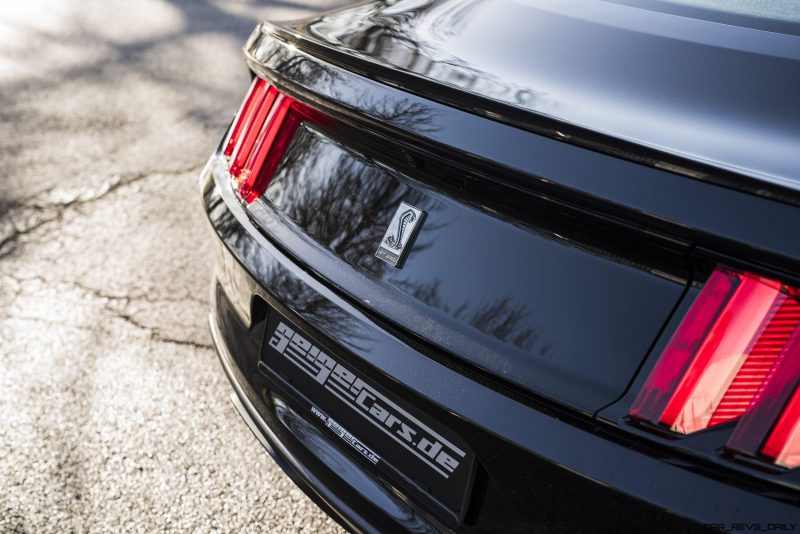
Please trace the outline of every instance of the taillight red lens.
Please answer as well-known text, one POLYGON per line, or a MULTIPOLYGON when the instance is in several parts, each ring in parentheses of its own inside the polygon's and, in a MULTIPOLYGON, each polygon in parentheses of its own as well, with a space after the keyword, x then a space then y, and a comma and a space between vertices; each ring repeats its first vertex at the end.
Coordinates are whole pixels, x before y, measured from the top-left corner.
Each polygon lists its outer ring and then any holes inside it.
POLYGON ((233 176, 238 177, 240 172, 251 153, 258 135, 272 108, 274 103, 278 97, 278 91, 273 87, 268 87, 262 98, 252 107, 252 112, 248 114, 243 125, 239 139, 231 155, 230 164, 230 171, 233 176))
POLYGON ((326 118, 321 113, 283 94, 260 78, 255 78, 234 121, 222 152, 228 159, 228 167, 231 175, 236 179, 238 192, 245 201, 250 203, 257 199, 265 190, 292 139, 297 128, 303 120, 322 124, 326 118))
POLYGON ((278 137, 288 142, 294 134, 294 119, 286 120, 294 102, 292 99, 283 95, 279 95, 269 115, 260 130, 254 145, 239 175, 239 193, 247 202, 251 202, 261 195, 285 150, 280 150, 275 146, 275 142, 278 137), (269 154, 273 155, 271 160, 274 164, 271 169, 265 168, 264 164, 269 154), (262 177, 267 177, 265 181, 262 177))
POLYGON ((252 82, 249 90, 237 114, 226 141, 223 152, 225 156, 230 157, 232 154, 236 145, 239 141, 242 130, 246 129, 246 125, 250 123, 257 108, 261 103, 268 86, 264 80, 256 77, 252 82))
POLYGON ((629 413, 632 418, 667 427, 673 431, 686 434, 742 418, 729 445, 733 443, 737 434, 745 433, 749 440, 745 446, 740 434, 737 450, 765 454, 784 465, 800 456, 800 432, 797 413, 793 415, 789 397, 796 391, 800 369, 800 303, 796 300, 797 291, 774 280, 753 274, 718 268, 711 275, 665 349, 638 395, 629 413), (763 403, 766 398, 776 399, 767 411, 763 403), (759 412, 759 425, 750 419, 759 412), (764 424, 769 415, 771 423, 764 424))
POLYGON ((743 415, 763 384, 781 352, 787 345, 800 320, 800 303, 783 293, 779 293, 774 300, 772 307, 767 313, 756 340, 750 349, 748 355, 712 416, 709 426, 735 419, 743 415))
POLYGON ((761 451, 764 455, 773 459, 776 463, 785 467, 795 467, 800 465, 800 392, 796 390, 761 451))
POLYGON ((779 354, 760 387, 747 411, 737 425, 727 444, 727 450, 752 456, 764 455, 779 464, 788 467, 800 466, 800 435, 798 431, 800 403, 800 329, 796 328, 779 354))

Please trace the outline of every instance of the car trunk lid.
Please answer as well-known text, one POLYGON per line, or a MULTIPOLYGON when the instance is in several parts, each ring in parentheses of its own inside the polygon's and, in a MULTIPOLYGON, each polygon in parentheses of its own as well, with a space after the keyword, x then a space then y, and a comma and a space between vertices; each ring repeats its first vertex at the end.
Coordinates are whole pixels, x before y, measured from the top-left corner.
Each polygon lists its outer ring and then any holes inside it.
POLYGON ((621 396, 683 291, 686 279, 659 269, 665 254, 680 259, 683 247, 654 237, 648 244, 628 230, 609 227, 586 229, 596 219, 587 214, 584 221, 544 206, 534 198, 499 185, 493 193, 484 182, 468 187, 457 185, 459 170, 435 158, 427 158, 423 166, 406 150, 395 147, 397 158, 393 160, 390 139, 373 153, 359 143, 370 143, 357 129, 342 126, 328 130, 305 122, 299 129, 263 196, 249 208, 266 232, 312 270, 356 300, 366 310, 412 344, 507 387, 592 413, 621 396), (420 211, 416 238, 406 244, 407 257, 398 267, 384 261, 376 255, 387 234, 392 235, 392 219, 405 203, 420 211), (471 202, 469 195, 481 192, 502 202, 499 210, 471 202), (538 212, 538 224, 523 213, 538 212), (639 263, 643 256, 650 256, 650 264, 639 263))

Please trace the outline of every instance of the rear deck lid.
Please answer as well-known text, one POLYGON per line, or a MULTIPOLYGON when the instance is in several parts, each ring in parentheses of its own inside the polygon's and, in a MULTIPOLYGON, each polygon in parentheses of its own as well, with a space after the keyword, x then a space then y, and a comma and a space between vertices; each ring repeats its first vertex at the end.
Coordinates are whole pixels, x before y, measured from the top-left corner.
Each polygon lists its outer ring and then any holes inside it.
MULTIPOLYGON (((380 323, 420 350, 448 360, 503 384, 563 403, 589 414, 621 396, 683 291, 686 283, 597 246, 574 241, 551 228, 546 230, 478 208, 426 185, 421 173, 413 177, 345 146, 326 131, 308 122, 301 125, 262 198, 249 206, 265 231, 303 263, 373 313, 380 323), (387 261, 385 251, 396 253, 398 261, 387 261)), ((622 235, 608 235, 589 228, 602 243, 628 239, 622 235)), ((360 341, 342 336, 342 342, 357 353, 360 341)), ((300 294, 298 307, 325 307, 323 302, 304 302, 300 294)), ((425 172, 438 172, 430 162, 425 172)), ((593 226, 590 219, 575 224, 593 226)))
POLYGON ((326 15, 298 26, 299 31, 329 48, 476 95, 616 138, 788 187, 800 191, 800 107, 795 103, 800 90, 800 7, 788 3, 633 0, 488 0, 404 0, 369 3, 326 15))

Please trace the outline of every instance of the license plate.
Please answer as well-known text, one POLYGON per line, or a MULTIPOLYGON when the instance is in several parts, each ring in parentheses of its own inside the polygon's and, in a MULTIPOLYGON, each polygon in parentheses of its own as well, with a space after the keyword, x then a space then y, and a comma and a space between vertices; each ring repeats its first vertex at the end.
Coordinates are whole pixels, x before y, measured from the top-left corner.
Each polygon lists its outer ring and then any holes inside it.
POLYGON ((403 485, 413 484, 415 490, 423 492, 459 516, 464 510, 467 492, 472 476, 474 455, 460 437, 414 406, 387 391, 356 368, 337 356, 273 309, 269 315, 261 357, 261 364, 286 379, 307 404, 309 420, 317 421, 341 441, 343 448, 366 460, 394 482, 403 485))

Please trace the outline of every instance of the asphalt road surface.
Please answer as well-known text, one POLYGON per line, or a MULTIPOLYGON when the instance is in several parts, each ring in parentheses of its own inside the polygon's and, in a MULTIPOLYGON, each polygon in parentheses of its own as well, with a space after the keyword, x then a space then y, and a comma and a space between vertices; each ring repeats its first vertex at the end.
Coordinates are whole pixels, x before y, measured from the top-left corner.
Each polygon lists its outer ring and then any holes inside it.
POLYGON ((248 80, 240 48, 258 20, 293 18, 335 6, 336 0, 283 0, 259 3, 236 0, 186 0, 170 3, 158 0, 69 1, 3 0, 0 11, 0 532, 179 531, 330 532, 338 528, 285 477, 235 414, 227 399, 231 390, 212 350, 206 324, 212 257, 209 237, 197 194, 197 176, 243 96, 248 80))

